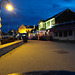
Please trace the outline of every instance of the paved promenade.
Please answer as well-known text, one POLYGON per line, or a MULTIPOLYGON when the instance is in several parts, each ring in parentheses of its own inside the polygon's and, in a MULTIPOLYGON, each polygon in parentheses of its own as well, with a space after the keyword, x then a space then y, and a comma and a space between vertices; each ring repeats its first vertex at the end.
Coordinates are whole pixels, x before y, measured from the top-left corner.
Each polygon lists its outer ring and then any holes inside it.
POLYGON ((75 44, 67 43, 63 43, 59 42, 61 43, 57 42, 45 41, 29 40, 28 43, 26 43, 20 46, 6 54, 1 57, 0 58, 0 75, 4 75, 13 73, 17 73, 37 71, 54 71, 58 70, 56 71, 62 70, 71 71, 75 72, 75 44))

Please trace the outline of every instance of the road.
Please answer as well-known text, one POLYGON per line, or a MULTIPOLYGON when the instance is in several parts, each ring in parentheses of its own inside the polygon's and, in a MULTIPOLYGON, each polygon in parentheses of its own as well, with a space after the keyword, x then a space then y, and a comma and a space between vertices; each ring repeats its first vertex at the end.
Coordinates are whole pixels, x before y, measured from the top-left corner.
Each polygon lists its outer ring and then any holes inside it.
POLYGON ((26 43, 17 48, 6 54, 1 57, 0 58, 0 75, 3 75, 13 73, 29 72, 34 71, 42 71, 61 70, 74 71, 75 73, 75 44, 69 43, 54 42, 48 41, 43 41, 32 40, 28 41, 28 43, 26 43))

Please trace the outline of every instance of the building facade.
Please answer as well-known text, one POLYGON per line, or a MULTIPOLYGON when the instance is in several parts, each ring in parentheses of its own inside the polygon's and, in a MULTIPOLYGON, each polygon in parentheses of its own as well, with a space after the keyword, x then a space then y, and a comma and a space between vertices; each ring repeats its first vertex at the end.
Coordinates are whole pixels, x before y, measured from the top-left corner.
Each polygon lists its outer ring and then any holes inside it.
POLYGON ((35 29, 35 25, 33 26, 26 25, 28 26, 26 26, 22 24, 18 29, 18 32, 21 33, 29 33, 27 32, 31 33, 32 30, 35 29))
POLYGON ((74 12, 69 9, 67 9, 63 11, 50 18, 46 20, 41 20, 39 23, 39 30, 43 29, 47 30, 45 31, 50 30, 50 33, 53 38, 53 39, 62 40, 75 40, 75 12, 74 12), (45 27, 46 28, 44 28, 44 27, 45 27))
POLYGON ((28 25, 26 26, 22 24, 18 29, 18 33, 21 34, 26 33, 29 40, 31 38, 31 34, 32 30, 36 29, 35 28, 35 24, 34 26, 30 26, 28 25))
POLYGON ((59 24, 55 26, 52 28, 51 29, 51 33, 54 39, 59 40, 75 40, 75 21, 70 21, 70 22, 59 24))

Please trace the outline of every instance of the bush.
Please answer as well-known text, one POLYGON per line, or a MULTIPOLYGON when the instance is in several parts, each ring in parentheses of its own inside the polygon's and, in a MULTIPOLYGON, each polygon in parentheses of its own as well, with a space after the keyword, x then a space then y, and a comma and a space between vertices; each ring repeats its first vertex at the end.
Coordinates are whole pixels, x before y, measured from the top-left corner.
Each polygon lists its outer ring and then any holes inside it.
POLYGON ((17 40, 17 38, 11 37, 10 38, 4 39, 1 40, 1 43, 4 44, 12 42, 16 40, 17 40))

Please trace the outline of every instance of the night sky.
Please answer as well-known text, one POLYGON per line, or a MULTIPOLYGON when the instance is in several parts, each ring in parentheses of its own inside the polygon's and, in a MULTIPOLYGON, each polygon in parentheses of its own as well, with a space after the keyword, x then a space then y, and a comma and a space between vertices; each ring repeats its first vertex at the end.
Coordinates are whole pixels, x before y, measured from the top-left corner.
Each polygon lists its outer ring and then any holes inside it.
POLYGON ((19 23, 19 27, 21 24, 27 25, 31 25, 31 26, 35 25, 33 24, 38 25, 39 21, 41 20, 45 20, 51 17, 64 10, 68 8, 75 12, 75 0, 9 0, 12 5, 14 8, 14 10, 10 12, 4 8, 2 7, 1 13, 2 19, 2 31, 4 32, 8 32, 8 28, 9 26, 9 30, 13 29, 17 30, 17 26, 19 23))

